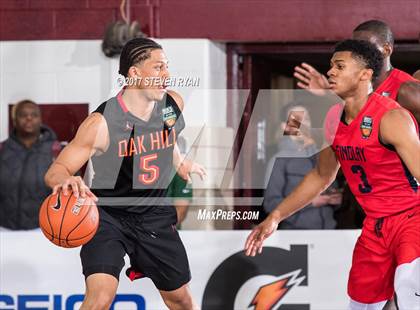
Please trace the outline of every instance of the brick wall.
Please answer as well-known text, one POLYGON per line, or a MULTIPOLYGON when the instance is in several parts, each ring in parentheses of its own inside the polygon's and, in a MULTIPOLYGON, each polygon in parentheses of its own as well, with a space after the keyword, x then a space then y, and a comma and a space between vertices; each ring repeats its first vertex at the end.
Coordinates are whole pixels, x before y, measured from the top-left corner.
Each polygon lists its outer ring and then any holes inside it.
MULTIPOLYGON (((416 0, 207 0, 130 0, 131 18, 140 21, 143 32, 155 38, 205 38, 222 41, 263 42, 309 42, 336 41, 349 37, 353 28, 360 23, 369 19, 381 19, 389 23, 398 40, 415 41, 419 39, 420 1, 416 0)), ((119 8, 120 0, 0 0, 0 40, 92 39, 102 39, 105 28, 107 24, 120 18, 119 8)))
MULTIPOLYGON (((102 39, 107 24, 121 18, 119 8, 120 4, 120 0, 0 0, 0 40, 49 40, 66 39, 70 40, 75 39, 102 39)), ((149 21, 154 19, 151 16, 153 8, 153 1, 135 1, 131 0, 131 5, 132 19, 141 20, 142 31, 150 35, 150 28, 149 21)))

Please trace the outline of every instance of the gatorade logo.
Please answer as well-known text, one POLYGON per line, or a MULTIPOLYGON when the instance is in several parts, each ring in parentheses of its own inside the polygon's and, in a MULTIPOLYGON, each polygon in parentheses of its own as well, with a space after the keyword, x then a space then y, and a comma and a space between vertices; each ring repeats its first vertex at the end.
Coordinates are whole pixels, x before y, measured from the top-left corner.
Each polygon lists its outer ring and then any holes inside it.
MULTIPOLYGON (((292 309, 297 310, 310 310, 309 302, 295 303, 287 302, 287 296, 290 291, 298 289, 298 287, 308 285, 308 245, 291 245, 290 250, 287 250, 275 247, 264 247, 263 253, 255 257, 246 257, 243 251, 236 253, 224 260, 216 269, 211 276, 206 286, 203 297, 202 306, 202 310, 225 309, 242 309, 265 310, 273 309, 280 310, 292 309)), ((305 296, 302 296, 302 300, 305 301, 305 296)))

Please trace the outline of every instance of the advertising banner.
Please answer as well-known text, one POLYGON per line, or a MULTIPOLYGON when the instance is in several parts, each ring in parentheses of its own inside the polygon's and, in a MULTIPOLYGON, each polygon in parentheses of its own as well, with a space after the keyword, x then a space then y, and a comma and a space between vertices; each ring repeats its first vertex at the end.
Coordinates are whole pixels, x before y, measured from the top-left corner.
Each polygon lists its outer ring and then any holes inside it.
MULTIPOLYGON (((266 241, 262 254, 252 257, 246 257, 243 252, 243 246, 250 231, 180 231, 188 254, 192 273, 191 290, 195 300, 203 310, 260 310, 265 309, 288 310, 335 310, 346 309, 348 301, 346 288, 353 247, 360 232, 357 230, 331 231, 278 231, 266 241)), ((84 294, 84 278, 82 274, 78 248, 74 249, 60 248, 50 243, 39 230, 28 232, 0 232, 0 309, 72 310, 79 309, 84 294)), ((120 276, 120 284, 112 309, 121 310, 155 310, 166 309, 157 290, 149 279, 143 279, 132 282, 125 276, 125 270, 129 265, 126 257, 126 266, 120 276)))

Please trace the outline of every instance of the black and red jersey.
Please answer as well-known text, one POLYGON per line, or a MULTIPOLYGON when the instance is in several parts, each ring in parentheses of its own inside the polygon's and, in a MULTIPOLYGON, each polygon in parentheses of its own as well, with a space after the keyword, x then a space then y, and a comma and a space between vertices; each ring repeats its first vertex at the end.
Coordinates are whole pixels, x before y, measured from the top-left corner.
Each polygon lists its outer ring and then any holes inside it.
POLYGON ((149 120, 145 121, 131 114, 124 103, 121 91, 117 96, 110 99, 99 106, 95 111, 103 115, 107 123, 109 138, 109 146, 104 153, 91 157, 94 174, 91 189, 99 197, 99 204, 119 208, 135 212, 142 212, 141 206, 148 206, 162 204, 173 170, 173 150, 178 136, 185 126, 184 120, 181 111, 173 98, 168 94, 160 101, 156 102, 149 120))
POLYGON ((375 90, 377 94, 390 98, 396 101, 401 84, 408 81, 418 81, 414 77, 403 71, 397 69, 393 69, 388 76, 375 90))

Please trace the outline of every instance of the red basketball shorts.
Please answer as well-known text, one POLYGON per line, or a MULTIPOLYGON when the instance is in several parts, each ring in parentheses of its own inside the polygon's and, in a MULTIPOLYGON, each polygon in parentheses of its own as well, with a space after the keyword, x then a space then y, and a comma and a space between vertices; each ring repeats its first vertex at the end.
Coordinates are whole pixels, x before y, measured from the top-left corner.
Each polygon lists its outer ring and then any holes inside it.
POLYGON ((395 291, 399 305, 404 305, 408 307, 414 306, 417 310, 417 303, 420 307, 420 206, 391 216, 380 219, 367 217, 364 222, 362 232, 357 241, 353 254, 352 266, 348 283, 348 293, 352 300, 366 304, 375 303, 391 299, 395 291))

